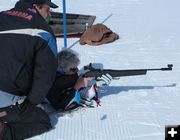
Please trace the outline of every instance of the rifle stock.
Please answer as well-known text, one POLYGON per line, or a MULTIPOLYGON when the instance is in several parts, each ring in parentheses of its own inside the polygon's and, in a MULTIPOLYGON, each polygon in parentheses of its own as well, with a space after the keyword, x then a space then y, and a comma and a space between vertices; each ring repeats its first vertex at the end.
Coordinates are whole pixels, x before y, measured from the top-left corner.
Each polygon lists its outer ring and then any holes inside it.
POLYGON ((84 69, 89 70, 89 71, 84 74, 83 73, 83 77, 95 77, 93 78, 98 79, 96 78, 105 74, 108 74, 112 76, 113 77, 118 77, 131 76, 142 75, 146 75, 147 71, 158 71, 156 70, 164 71, 168 71, 172 70, 173 65, 172 64, 168 64, 166 68, 150 69, 138 69, 122 70, 121 70, 103 69, 105 70, 101 69, 99 69, 93 68, 91 63, 90 62, 89 66, 85 66, 84 69))

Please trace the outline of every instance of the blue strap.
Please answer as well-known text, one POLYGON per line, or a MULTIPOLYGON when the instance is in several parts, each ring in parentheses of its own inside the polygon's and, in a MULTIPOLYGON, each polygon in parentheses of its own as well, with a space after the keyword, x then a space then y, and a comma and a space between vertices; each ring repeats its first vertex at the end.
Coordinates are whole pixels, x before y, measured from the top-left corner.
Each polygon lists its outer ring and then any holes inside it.
POLYGON ((75 92, 74 102, 78 103, 79 104, 81 99, 80 92, 78 91, 75 92))

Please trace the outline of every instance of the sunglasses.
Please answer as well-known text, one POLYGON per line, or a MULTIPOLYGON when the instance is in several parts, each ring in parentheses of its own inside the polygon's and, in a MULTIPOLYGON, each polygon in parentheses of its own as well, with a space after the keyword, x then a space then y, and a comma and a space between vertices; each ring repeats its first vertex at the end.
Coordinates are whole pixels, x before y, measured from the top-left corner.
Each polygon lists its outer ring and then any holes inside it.
POLYGON ((76 67, 72 68, 70 68, 70 71, 75 72, 79 71, 78 70, 78 68, 76 67))

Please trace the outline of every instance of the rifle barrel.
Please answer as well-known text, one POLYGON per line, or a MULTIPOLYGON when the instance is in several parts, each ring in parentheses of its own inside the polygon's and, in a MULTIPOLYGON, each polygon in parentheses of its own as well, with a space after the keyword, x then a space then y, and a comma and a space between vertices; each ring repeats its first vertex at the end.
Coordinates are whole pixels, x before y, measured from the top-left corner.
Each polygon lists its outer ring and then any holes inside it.
POLYGON ((105 74, 108 74, 112 76, 113 77, 122 77, 126 76, 141 75, 145 75, 147 72, 147 70, 115 70, 108 69, 104 70, 93 70, 88 72, 84 74, 84 77, 94 77, 96 78, 105 74))
POLYGON ((146 69, 149 71, 157 70, 166 71, 172 70, 173 64, 169 64, 168 63, 167 68, 154 69, 146 69))
POLYGON ((104 74, 108 74, 112 76, 113 77, 120 77, 129 76, 144 75, 148 72, 146 71, 158 71, 156 70, 167 71, 172 70, 173 65, 172 64, 168 64, 167 67, 168 68, 164 68, 150 69, 138 69, 122 70, 118 70, 106 69, 102 70, 100 69, 96 69, 91 67, 91 70, 83 75, 85 76, 83 77, 94 77, 96 78, 103 75, 104 74))

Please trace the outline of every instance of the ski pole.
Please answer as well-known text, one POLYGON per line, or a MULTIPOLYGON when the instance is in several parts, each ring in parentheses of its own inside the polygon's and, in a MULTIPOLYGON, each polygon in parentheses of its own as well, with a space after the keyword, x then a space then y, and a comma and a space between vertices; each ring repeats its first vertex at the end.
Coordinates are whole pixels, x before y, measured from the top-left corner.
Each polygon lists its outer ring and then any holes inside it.
POLYGON ((67 48, 67 32, 66 19, 66 0, 63 0, 63 24, 64 30, 63 28, 64 32, 64 48, 67 48))

